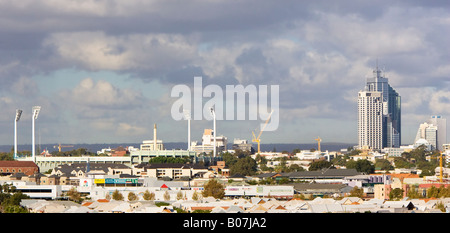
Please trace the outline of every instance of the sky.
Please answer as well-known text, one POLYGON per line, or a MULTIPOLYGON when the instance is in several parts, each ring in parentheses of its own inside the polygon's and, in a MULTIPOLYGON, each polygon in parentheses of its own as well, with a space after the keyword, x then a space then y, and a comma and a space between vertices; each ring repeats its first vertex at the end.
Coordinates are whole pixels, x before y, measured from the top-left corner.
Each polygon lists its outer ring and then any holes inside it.
MULTIPOLYGON (((14 1, 0 0, 0 145, 13 145, 15 109, 22 109, 23 113, 18 125, 18 144, 31 144, 32 105, 42 107, 36 123, 36 139, 41 143, 136 143, 153 138, 153 125, 158 124, 158 138, 166 142, 187 142, 187 120, 173 120, 170 109, 178 98, 171 97, 171 90, 177 85, 193 86, 194 77, 202 77, 204 86, 213 84, 223 88, 227 85, 277 85, 279 89, 279 124, 276 130, 261 133, 261 143, 315 143, 318 136, 325 142, 357 143, 357 95, 376 66, 383 70, 391 85, 402 97, 402 144, 413 143, 419 125, 435 114, 450 119, 450 49, 448 42, 450 35, 450 3, 446 1, 398 1, 394 0, 366 1, 334 1, 206 0, 177 1, 157 0, 129 0, 125 1, 103 0, 28 0, 14 1)), ((258 132, 263 119, 251 120, 217 120, 217 134, 227 136, 230 143, 235 138, 252 140, 252 131, 258 132)), ((191 139, 200 141, 204 129, 213 127, 212 120, 191 120, 191 139)))

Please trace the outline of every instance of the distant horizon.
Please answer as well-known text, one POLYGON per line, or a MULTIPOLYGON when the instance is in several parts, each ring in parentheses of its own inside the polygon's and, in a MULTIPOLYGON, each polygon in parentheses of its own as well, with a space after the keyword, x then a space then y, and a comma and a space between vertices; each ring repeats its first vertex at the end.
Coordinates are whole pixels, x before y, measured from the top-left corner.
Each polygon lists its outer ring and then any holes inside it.
MULTIPOLYGON (((279 152, 285 150, 290 152, 294 149, 308 150, 312 148, 317 149, 317 143, 262 143, 261 146, 261 150, 264 151, 272 150, 274 147, 279 152), (309 148, 300 148, 303 146, 309 148), (276 148, 277 146, 280 148, 276 148)), ((115 146, 133 146, 142 144, 140 143, 129 143, 125 142, 123 143, 87 143, 67 144, 61 143, 61 145, 73 145, 74 147, 67 148, 63 148, 62 151, 68 151, 79 148, 94 149, 97 151, 90 151, 95 152, 109 146, 112 148, 115 146), (84 146, 90 147, 88 148, 82 146, 84 146)), ((330 151, 336 150, 336 148, 343 149, 348 148, 348 146, 354 146, 357 144, 349 143, 325 142, 320 144, 323 150, 330 150, 329 147, 334 149, 330 151)), ((177 147, 184 146, 181 150, 186 150, 187 142, 164 142, 165 148, 169 150, 179 148, 177 147)), ((18 151, 31 151, 32 144, 18 144, 18 151)), ((10 152, 14 145, 0 145, 0 152, 10 152)), ((52 147, 60 144, 49 144, 40 144, 41 147, 45 147, 51 152, 59 149, 52 147)), ((253 148, 255 148, 256 144, 251 142, 253 148)), ((233 143, 229 143, 226 145, 233 145, 233 143)), ((37 143, 35 147, 40 147, 37 143)))

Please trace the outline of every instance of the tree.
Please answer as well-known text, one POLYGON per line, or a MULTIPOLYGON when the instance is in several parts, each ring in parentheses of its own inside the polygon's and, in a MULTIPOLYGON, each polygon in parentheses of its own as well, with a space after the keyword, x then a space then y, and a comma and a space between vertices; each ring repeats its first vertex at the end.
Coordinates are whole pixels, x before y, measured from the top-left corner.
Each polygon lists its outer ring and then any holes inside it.
POLYGON ((394 168, 388 160, 384 159, 377 159, 375 165, 375 167, 379 167, 380 169, 385 171, 394 170, 394 168))
POLYGON ((179 200, 183 199, 183 192, 182 194, 181 189, 177 194, 177 198, 176 196, 177 200, 179 200))
POLYGON ((134 201, 138 199, 138 196, 133 192, 129 192, 128 196, 128 200, 130 201, 134 201))
POLYGON ((403 189, 397 188, 396 188, 392 190, 391 191, 389 194, 389 199, 394 200, 398 200, 402 199, 403 195, 403 189))
POLYGON ((406 158, 400 157, 395 157, 394 159, 394 163, 396 168, 409 168, 414 167, 414 164, 410 163, 406 158))
POLYGON ((160 157, 156 157, 149 160, 149 163, 182 163, 182 164, 186 163, 190 161, 190 159, 186 157, 182 158, 178 158, 168 157, 158 156, 160 157))
POLYGON ((351 151, 347 154, 350 156, 355 155, 359 155, 362 151, 357 149, 354 149, 350 150, 351 151))
POLYGON ((332 163, 325 160, 321 160, 319 161, 315 161, 311 163, 309 167, 309 171, 315 171, 323 169, 326 169, 332 166, 333 165, 332 163))
POLYGON ((292 164, 292 165, 288 167, 288 172, 296 172, 305 171, 305 169, 297 164, 292 164))
POLYGON ((407 195, 407 197, 411 198, 409 199, 414 199, 423 198, 423 194, 422 196, 418 191, 415 186, 413 186, 408 190, 407 195))
POLYGON ((28 211, 24 208, 20 206, 20 203, 22 199, 26 199, 31 198, 19 191, 17 193, 15 186, 9 184, 5 184, 2 186, 0 186, 0 213, 27 213, 28 211))
POLYGON ((124 198, 122 194, 116 189, 113 193, 112 195, 112 199, 115 200, 124 200, 124 198))
POLYGON ((255 160, 248 156, 246 157, 237 159, 237 160, 233 165, 229 166, 230 168, 230 172, 232 175, 235 174, 240 174, 246 176, 254 175, 256 173, 257 169, 257 164, 255 160))
POLYGON ((204 185, 204 189, 202 192, 203 197, 206 197, 211 196, 217 199, 220 199, 224 197, 225 193, 224 186, 221 184, 215 179, 211 179, 204 185))
POLYGON ((170 195, 168 191, 166 190, 163 196, 163 197, 165 201, 169 201, 170 199, 170 195))
POLYGON ((75 187, 72 187, 67 193, 67 195, 70 201, 71 200, 77 202, 81 202, 81 195, 77 190, 75 187))
POLYGON ((144 193, 143 198, 145 200, 154 200, 155 198, 155 194, 152 192, 151 194, 147 189, 144 193))
POLYGON ((198 191, 194 191, 193 196, 192 194, 192 198, 195 202, 196 201, 199 199, 199 196, 197 192, 198 191))
POLYGON ((348 155, 344 156, 338 156, 332 159, 332 163, 335 165, 344 166, 346 165, 346 160, 347 162, 348 155))
POLYGON ((362 198, 364 195, 364 190, 361 188, 356 187, 358 186, 354 186, 352 190, 350 191, 350 195, 348 196, 353 197, 357 197, 362 198))
POLYGON ((355 161, 351 160, 346 163, 346 167, 350 169, 355 169, 359 172, 362 172, 368 174, 374 173, 375 169, 375 167, 370 161, 363 159, 361 160, 355 161))

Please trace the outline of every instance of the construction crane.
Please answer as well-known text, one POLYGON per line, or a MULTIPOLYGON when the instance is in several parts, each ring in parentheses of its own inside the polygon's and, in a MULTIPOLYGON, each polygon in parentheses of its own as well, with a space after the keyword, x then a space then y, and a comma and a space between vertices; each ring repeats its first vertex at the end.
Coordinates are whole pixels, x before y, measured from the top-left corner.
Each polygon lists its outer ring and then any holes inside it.
POLYGON ((321 152, 321 148, 320 144, 322 140, 321 139, 319 136, 318 138, 314 140, 318 141, 318 151, 321 152))
MULTIPOLYGON (((446 156, 442 154, 444 153, 440 152, 439 161, 440 170, 439 179, 440 183, 443 183, 443 157, 446 156)), ((432 157, 429 158, 433 159, 437 159, 438 158, 432 157)))
POLYGON ((258 146, 258 152, 256 153, 260 154, 261 153, 260 148, 260 137, 265 128, 269 121, 273 112, 273 109, 266 121, 258 136, 259 137, 256 137, 254 132, 252 130, 252 133, 253 137, 252 142, 256 142, 258 146))
POLYGON ((73 147, 73 145, 64 145, 58 144, 60 145, 56 145, 52 148, 58 148, 59 152, 61 152, 62 148, 65 147, 73 147))

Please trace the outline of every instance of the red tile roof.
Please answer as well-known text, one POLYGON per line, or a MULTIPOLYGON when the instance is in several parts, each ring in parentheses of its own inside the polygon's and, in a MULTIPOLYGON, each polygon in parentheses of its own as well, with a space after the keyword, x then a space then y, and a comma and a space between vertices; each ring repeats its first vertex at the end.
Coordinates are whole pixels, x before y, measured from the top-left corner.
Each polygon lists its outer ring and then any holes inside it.
POLYGON ((34 162, 30 161, 0 161, 0 167, 38 167, 34 162))
POLYGON ((110 201, 106 199, 105 199, 98 199, 97 202, 102 202, 105 203, 110 201))

